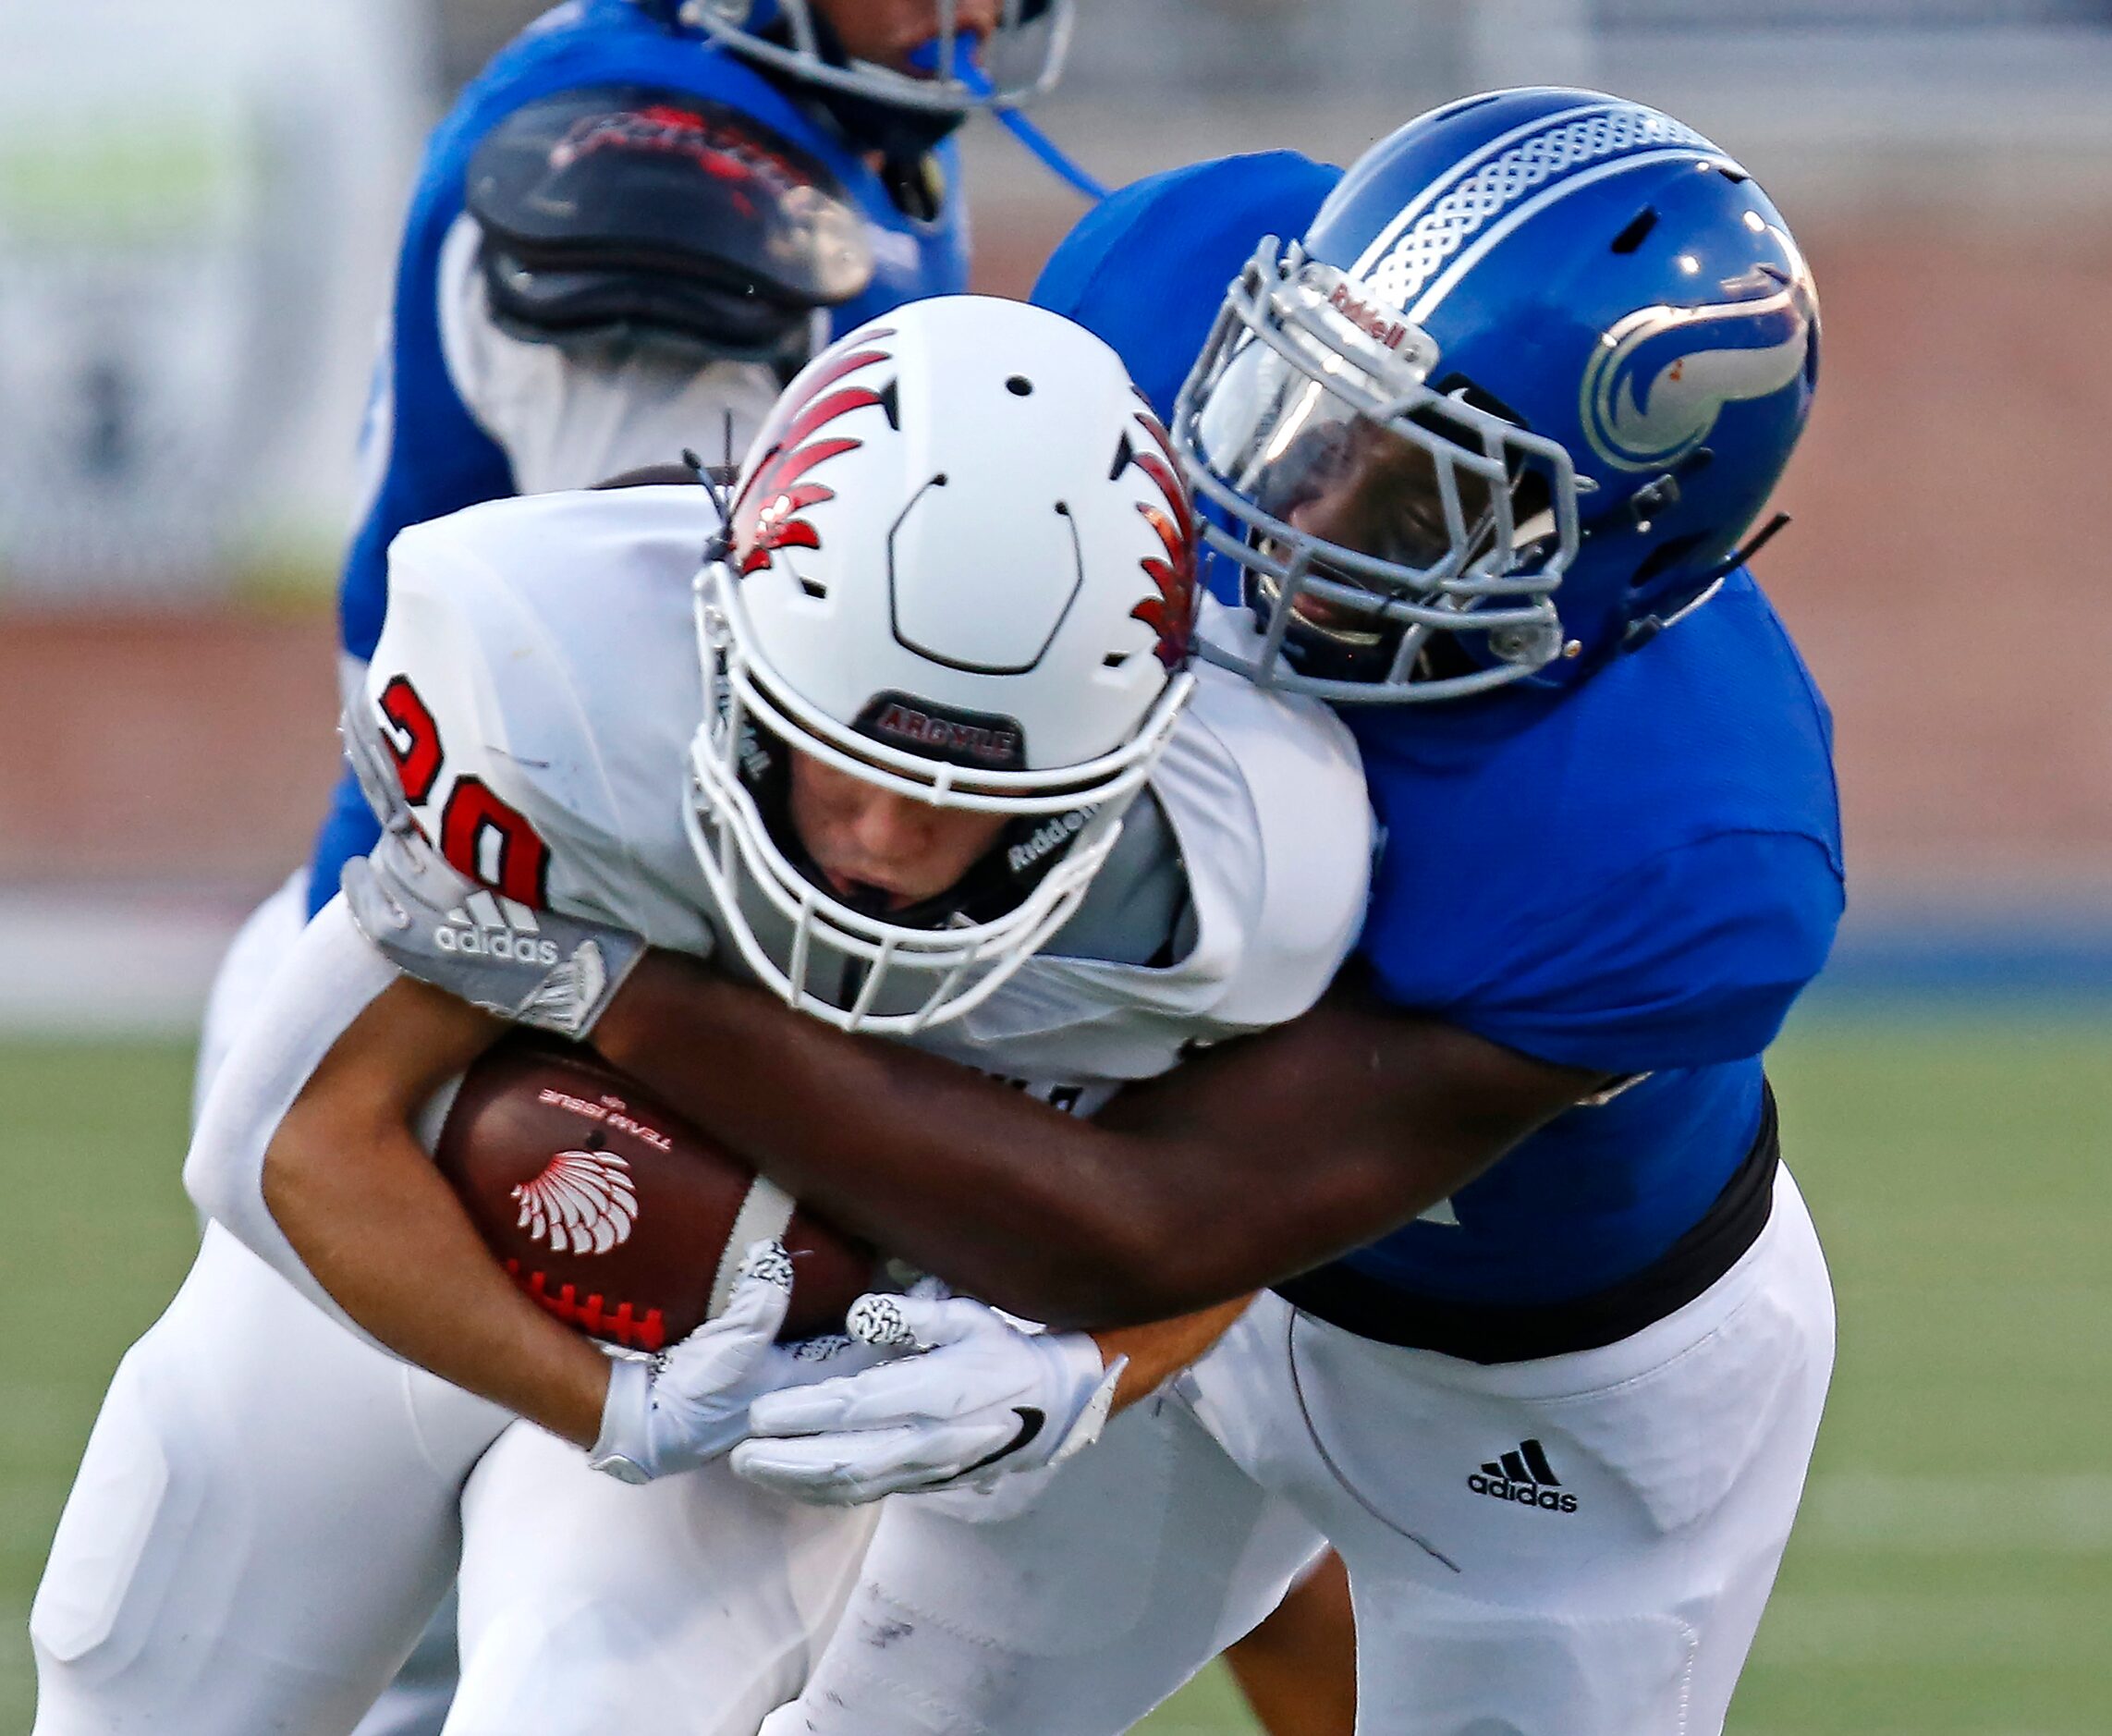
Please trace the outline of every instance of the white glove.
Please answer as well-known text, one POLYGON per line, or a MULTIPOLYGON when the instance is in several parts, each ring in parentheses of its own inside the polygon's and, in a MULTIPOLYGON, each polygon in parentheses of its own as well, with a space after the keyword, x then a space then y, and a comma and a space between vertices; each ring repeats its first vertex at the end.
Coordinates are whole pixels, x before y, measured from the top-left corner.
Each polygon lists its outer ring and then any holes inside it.
POLYGON ((758 1398, 750 1409, 750 1437, 735 1449, 731 1463, 751 1483, 815 1504, 850 1506, 901 1492, 989 1486, 1005 1477, 1058 1464, 1099 1437, 1127 1358, 1104 1367, 1099 1348, 1088 1335, 1028 1332, 1000 1312, 974 1300, 868 1295, 853 1305, 848 1321, 852 1336, 867 1344, 910 1346, 920 1351, 856 1374, 758 1398))
POLYGON ((775 1340, 784 1320, 793 1285, 793 1262, 781 1241, 758 1241, 748 1248, 726 1309, 672 1349, 653 1357, 614 1360, 600 1433, 589 1459, 590 1466, 628 1483, 640 1484, 718 1459, 747 1433, 751 1403, 759 1395, 829 1378, 867 1366, 885 1351, 841 1336, 779 1345, 775 1340))
POLYGON ((549 910, 535 911, 482 887, 450 864, 417 825, 378 737, 363 727, 356 708, 348 711, 340 728, 356 776, 385 829, 372 855, 346 863, 341 881, 349 913, 363 935, 403 972, 514 1022, 547 1030, 575 1040, 584 1039, 646 948, 645 940, 627 930, 549 910))

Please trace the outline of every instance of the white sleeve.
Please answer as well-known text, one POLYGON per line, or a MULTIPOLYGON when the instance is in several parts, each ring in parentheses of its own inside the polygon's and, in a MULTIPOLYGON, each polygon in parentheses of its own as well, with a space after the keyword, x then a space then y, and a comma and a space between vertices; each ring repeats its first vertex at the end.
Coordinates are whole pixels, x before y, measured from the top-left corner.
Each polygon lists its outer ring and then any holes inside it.
MULTIPOLYGON (((1222 1036, 1254 1031, 1297 1018, 1325 994, 1359 938, 1368 898, 1374 825, 1356 741, 1339 717, 1316 700, 1263 691, 1224 671, 1206 667, 1192 713, 1192 745, 1211 743, 1221 765, 1237 772, 1236 785, 1189 807, 1182 840, 1207 955, 1215 920, 1217 945, 1231 944, 1220 996, 1210 1010, 1222 1036)), ((1209 789, 1204 753, 1193 755, 1200 789, 1209 789)))
POLYGON ((199 1114, 184 1171, 185 1186, 197 1208, 222 1225, 333 1318, 372 1342, 313 1278, 271 1215, 262 1190, 264 1155, 279 1125, 313 1071, 350 1023, 397 973, 357 932, 339 896, 319 911, 284 960, 214 1078, 199 1114))
POLYGON ((702 712, 702 673, 690 619, 690 577, 713 514, 703 489, 680 487, 566 493, 494 502, 402 532, 390 547, 390 604, 367 679, 367 714, 403 752, 427 753, 423 783, 405 792, 423 829, 464 871, 531 909, 546 907, 630 929, 659 947, 710 951, 709 896, 680 819, 690 740, 702 712))
POLYGON ((1373 826, 1358 748, 1345 725, 1318 702, 1261 691, 1227 671, 1202 664, 1194 695, 1152 776, 1151 786, 1178 849, 1190 899, 1194 939, 1186 956, 1160 968, 1043 952, 982 1007, 921 1045, 994 1071, 1039 1078, 1139 1079, 1165 1071, 1191 1045, 1218 1042, 1297 1018, 1323 996, 1358 936, 1367 896, 1373 826), (991 1060, 1007 1045, 1019 1058, 991 1060))
POLYGON ((438 304, 443 354, 452 385, 478 423, 507 454, 520 495, 583 488, 647 465, 678 463, 684 447, 693 448, 709 463, 740 459, 779 393, 776 376, 765 364, 709 358, 697 347, 605 336, 575 344, 527 339, 504 330, 494 320, 478 256, 482 232, 472 217, 458 216, 444 241, 439 263, 438 304))

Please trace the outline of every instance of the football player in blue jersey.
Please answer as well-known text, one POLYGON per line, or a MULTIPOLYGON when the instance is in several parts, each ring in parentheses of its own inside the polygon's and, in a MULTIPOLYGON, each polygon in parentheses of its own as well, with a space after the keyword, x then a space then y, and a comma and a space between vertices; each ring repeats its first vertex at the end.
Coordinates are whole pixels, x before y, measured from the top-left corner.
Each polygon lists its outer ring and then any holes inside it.
MULTIPOLYGON (((687 446, 730 469, 790 373, 829 338, 902 301, 966 288, 969 242, 954 129, 978 110, 1007 116, 1057 79, 1071 30, 1070 0, 566 0, 504 48, 467 88, 430 140, 408 214, 361 448, 364 496, 340 582, 341 684, 350 693, 378 635, 385 606, 385 550, 398 530, 491 498, 589 485, 648 465, 675 463, 687 446)), ((372 816, 348 771, 334 791, 307 870, 252 918, 215 985, 199 1061, 201 1094, 260 985, 302 922, 336 892, 343 862, 376 843, 372 816)))
MULTIPOLYGON (((493 60, 432 136, 397 261, 390 343, 380 365, 366 447, 371 492, 347 560, 340 604, 344 655, 363 665, 385 615, 385 551, 397 530, 492 497, 591 484, 637 466, 672 462, 707 429, 709 459, 736 462, 785 380, 830 336, 907 300, 966 289, 969 240, 953 130, 971 111, 1029 95, 1055 79, 1068 32, 1069 0, 572 0, 547 14, 493 60), (981 45, 1013 75, 997 90, 965 76, 981 45), (936 41, 939 70, 917 72, 918 51, 936 41)), ((342 862, 373 847, 373 820, 348 773, 338 789, 309 875, 311 911, 335 892, 342 862)))
POLYGON ((1591 92, 1525 89, 1454 103, 1383 140, 1345 176, 1287 155, 1214 162, 1139 183, 1091 214, 1048 265, 1038 296, 1108 337, 1161 405, 1180 381, 1176 445, 1210 518, 1215 586, 1242 609, 1203 654, 1345 707, 1386 836, 1359 959, 1329 1001, 1287 1028, 1214 1050, 1082 1123, 934 1058, 847 1037, 670 957, 651 954, 607 1003, 592 1039, 817 1209, 1006 1309, 1066 1328, 1153 1320, 1259 1292, 1208 1354, 1053 1472, 1037 1442, 1066 1433, 1031 1333, 902 1302, 868 1310, 869 1329, 930 1346, 924 1355, 755 1406, 742 1473, 824 1501, 990 1483, 1009 1465, 1036 1467, 1013 1491, 890 1506, 850 1612, 805 1696, 764 1727, 778 1732, 1111 1732, 1126 1728, 1266 1608, 1325 1539, 1346 1561, 1356 1603, 1359 1730, 1395 1736, 1640 1736, 1719 1730, 1793 1520, 1832 1365, 1831 1290, 1811 1221, 1785 1168, 1761 1056, 1826 955, 1844 896, 1828 712, 1743 560, 1812 402, 1819 329, 1811 276, 1781 215, 1735 160, 1665 114, 1591 92))
MULTIPOLYGON (((410 202, 361 449, 365 493, 340 588, 341 682, 354 691, 385 617, 386 547, 401 529, 499 495, 590 485, 701 446, 714 463, 737 460, 786 380, 829 338, 904 300, 966 288, 969 242, 953 130, 973 112, 1027 99, 1056 79, 1070 28, 1070 0, 568 0, 494 57, 432 135, 410 202)), ((200 1045, 199 1098, 298 929, 336 889, 343 862, 373 848, 376 824, 348 769, 333 794, 308 866, 247 923, 216 979, 200 1045)), ((453 1682, 452 1643, 439 1623, 360 1736, 408 1736, 438 1729, 453 1682)))

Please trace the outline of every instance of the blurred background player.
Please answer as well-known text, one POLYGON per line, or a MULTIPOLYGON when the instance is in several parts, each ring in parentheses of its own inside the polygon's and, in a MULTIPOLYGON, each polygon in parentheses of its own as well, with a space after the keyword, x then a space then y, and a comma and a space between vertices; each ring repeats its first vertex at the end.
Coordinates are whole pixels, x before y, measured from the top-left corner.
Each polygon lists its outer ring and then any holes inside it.
MULTIPOLYGON (((1122 1096, 1094 1126, 1073 1125, 925 1057, 863 1054, 667 957, 639 966, 593 1039, 808 1201, 1012 1310, 1072 1325, 1162 1317, 1271 1287, 1163 1402, 1123 1415, 1021 1515, 981 1526, 922 1501, 887 1508, 859 1592, 809 1690, 764 1728, 831 1735, 970 1728, 1111 1736, 1198 1668, 1269 1561, 1271 1529, 1295 1512, 1343 1555, 1356 1607, 1360 1731, 1447 1736, 1495 1729, 1609 1736, 1719 1729, 1794 1518, 1833 1361, 1832 1293, 1810 1220, 1785 1170, 1760 1056, 1828 948, 1843 895, 1827 711, 1744 564, 1754 524, 1805 422, 1816 373, 1818 310, 1806 265, 1779 214, 1733 159, 1666 114, 1585 91, 1528 88, 1459 101, 1401 128, 1336 179, 1293 159, 1230 159, 1143 182, 1099 209, 1052 263, 1039 293, 1107 334, 1148 383, 1193 366, 1176 440, 1211 513, 1218 582, 1247 605, 1250 630, 1204 641, 1209 658, 1347 707, 1386 837, 1357 968, 1314 1013, 1122 1096), (1272 179, 1293 246, 1255 251, 1215 315, 1218 285, 1251 248, 1253 186, 1272 179), (996 1227, 1032 1210, 1047 1232, 990 1258, 996 1227), (704 1078, 686 1058, 714 1045, 725 1063, 704 1078)), ((736 1467, 778 1488, 841 1500, 971 1477, 947 1419, 1015 1378, 985 1338, 948 1377, 949 1351, 759 1404, 736 1467)))
MULTIPOLYGON (((674 463, 687 446, 730 470, 783 384, 828 338, 904 300, 967 287, 968 236, 954 131, 971 113, 1023 101, 1055 83, 1070 36, 1070 0, 770 0, 705 6, 672 0, 578 0, 549 12, 498 54, 463 93, 430 140, 397 254, 393 307, 361 441, 365 492, 339 592, 343 691, 352 691, 385 617, 386 546, 400 529, 490 498, 592 484, 641 465, 674 463)), ((342 862, 372 848, 374 822, 348 771, 339 780, 308 870, 259 911, 232 948, 209 1007, 198 1077, 208 1081, 243 1010, 299 924, 335 893, 342 862)))

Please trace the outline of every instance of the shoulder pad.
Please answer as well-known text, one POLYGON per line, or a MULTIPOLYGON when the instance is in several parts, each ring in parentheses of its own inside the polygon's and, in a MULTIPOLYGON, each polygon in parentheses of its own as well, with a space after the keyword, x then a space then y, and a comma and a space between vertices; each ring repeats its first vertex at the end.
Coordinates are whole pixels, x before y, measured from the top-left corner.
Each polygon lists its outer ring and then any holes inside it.
POLYGON ((1033 302, 1081 324, 1114 348, 1159 415, 1170 424, 1178 392, 1205 343, 1230 281, 1237 278, 1264 234, 1288 239, 1303 233, 1342 172, 1287 150, 1209 161, 1146 177, 1117 191, 1088 212, 1050 255, 1030 295, 1033 302))
POLYGON ((851 300, 868 287, 874 265, 860 212, 835 175, 817 158, 734 107, 676 90, 619 84, 565 92, 527 104, 503 119, 478 146, 468 169, 466 207, 485 233, 482 260, 494 316, 537 339, 627 328, 686 336, 726 355, 801 361, 813 311, 851 300))

